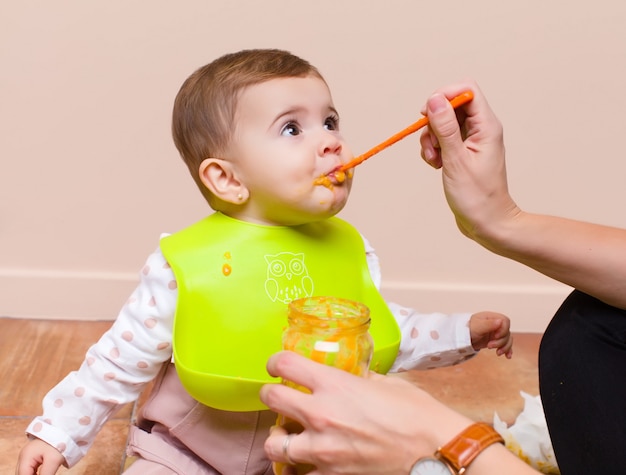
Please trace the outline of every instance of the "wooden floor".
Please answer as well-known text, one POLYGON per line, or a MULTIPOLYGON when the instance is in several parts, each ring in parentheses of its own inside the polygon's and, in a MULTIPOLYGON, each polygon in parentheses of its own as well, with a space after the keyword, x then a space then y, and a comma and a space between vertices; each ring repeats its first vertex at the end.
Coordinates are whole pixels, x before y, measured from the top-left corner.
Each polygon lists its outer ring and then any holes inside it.
MULTIPOLYGON (((79 366, 86 350, 113 322, 39 320, 0 318, 0 475, 13 475, 19 449, 27 442, 23 431, 32 418, 40 413, 42 396, 70 371, 79 366)), ((454 408, 476 420, 492 422, 495 411, 505 422, 512 423, 524 407, 520 391, 538 395, 537 354, 541 334, 516 334, 512 361, 496 357, 493 352, 483 351, 476 357, 458 366, 427 371, 411 371, 398 375, 415 383, 454 408)), ((129 404, 114 416, 104 427, 88 455, 71 470, 62 469, 57 473, 77 475, 117 475, 122 472, 126 462, 124 452, 129 425, 136 409, 135 404, 129 404)))

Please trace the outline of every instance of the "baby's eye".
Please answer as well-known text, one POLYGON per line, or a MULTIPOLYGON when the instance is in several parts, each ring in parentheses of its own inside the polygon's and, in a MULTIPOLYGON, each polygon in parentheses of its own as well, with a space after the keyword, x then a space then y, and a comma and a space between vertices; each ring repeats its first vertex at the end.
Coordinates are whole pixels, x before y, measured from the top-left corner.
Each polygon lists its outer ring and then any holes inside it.
POLYGON ((299 135, 301 131, 297 124, 293 122, 289 122, 283 127, 281 131, 281 135, 295 136, 299 135))
POLYGON ((325 119, 324 126, 327 130, 338 130, 339 128, 339 119, 338 117, 333 115, 325 119))

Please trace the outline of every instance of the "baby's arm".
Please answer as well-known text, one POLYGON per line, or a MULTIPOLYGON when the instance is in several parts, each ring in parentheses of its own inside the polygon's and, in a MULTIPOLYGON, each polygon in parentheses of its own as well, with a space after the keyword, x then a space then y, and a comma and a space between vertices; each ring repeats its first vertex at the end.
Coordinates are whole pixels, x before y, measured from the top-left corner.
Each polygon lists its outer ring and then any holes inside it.
POLYGON ((149 257, 141 273, 141 282, 126 303, 111 328, 90 348, 80 369, 69 374, 43 398, 44 414, 31 422, 27 429, 29 436, 38 438, 29 442, 20 455, 18 470, 28 470, 46 461, 47 448, 51 447, 63 456, 63 463, 71 467, 84 456, 104 423, 121 405, 135 400, 147 382, 152 380, 165 362, 171 359, 172 324, 177 294, 176 284, 172 271, 158 250, 149 257), (40 445, 41 441, 45 442, 47 447, 40 445))
MULTIPOLYGON (((456 364, 470 358, 483 348, 496 348, 499 356, 504 354, 509 359, 512 355, 512 337, 510 333, 510 322, 507 316, 494 312, 479 312, 475 314, 463 313, 447 315, 440 313, 421 314, 412 309, 392 303, 387 303, 401 329, 402 337, 399 354, 390 371, 394 372, 412 369, 428 369, 456 364)), ((369 270, 376 287, 380 289, 381 279, 380 263, 374 249, 365 237, 363 237, 369 270)))
POLYGON ((429 369, 440 367, 449 366, 463 362, 476 354, 471 342, 469 327, 470 313, 445 314, 436 312, 426 314, 420 313, 410 308, 401 306, 391 302, 387 303, 397 321, 402 335, 399 353, 390 371, 396 372, 414 369, 429 369))

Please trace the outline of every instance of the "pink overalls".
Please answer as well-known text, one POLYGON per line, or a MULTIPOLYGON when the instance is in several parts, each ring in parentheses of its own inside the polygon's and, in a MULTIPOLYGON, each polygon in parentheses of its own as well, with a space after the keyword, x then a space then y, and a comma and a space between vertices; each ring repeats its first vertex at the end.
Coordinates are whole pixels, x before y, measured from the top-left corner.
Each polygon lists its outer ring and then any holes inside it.
POLYGON ((142 409, 136 426, 131 426, 127 451, 128 455, 140 457, 124 473, 128 475, 199 475, 218 474, 233 475, 238 474, 253 475, 272 474, 271 462, 266 458, 263 448, 270 427, 276 423, 277 414, 271 411, 243 412, 232 412, 213 409, 198 402, 187 393, 180 382, 173 363, 165 364, 158 377, 148 400, 142 409))

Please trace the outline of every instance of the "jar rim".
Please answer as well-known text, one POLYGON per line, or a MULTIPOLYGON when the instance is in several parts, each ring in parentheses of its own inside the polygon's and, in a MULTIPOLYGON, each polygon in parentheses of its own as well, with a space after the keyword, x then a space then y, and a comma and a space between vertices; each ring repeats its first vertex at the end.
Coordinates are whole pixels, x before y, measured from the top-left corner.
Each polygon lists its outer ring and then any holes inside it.
POLYGON ((369 323, 370 317, 370 312, 368 307, 364 304, 360 302, 344 298, 331 296, 311 296, 293 300, 289 304, 290 315, 296 314, 304 316, 309 315, 319 319, 329 321, 341 319, 364 320, 369 323))

